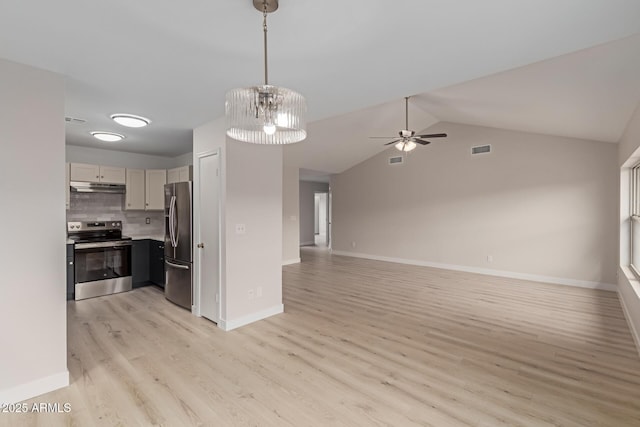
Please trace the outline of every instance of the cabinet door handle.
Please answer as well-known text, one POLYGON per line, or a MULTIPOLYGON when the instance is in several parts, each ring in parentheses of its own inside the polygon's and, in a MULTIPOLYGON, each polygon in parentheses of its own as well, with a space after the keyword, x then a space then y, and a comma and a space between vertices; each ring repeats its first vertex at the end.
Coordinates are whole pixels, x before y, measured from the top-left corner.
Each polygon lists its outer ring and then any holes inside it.
POLYGON ((198 246, 197 247, 201 249, 205 248, 204 247, 204 243, 200 243, 196 245, 198 246))

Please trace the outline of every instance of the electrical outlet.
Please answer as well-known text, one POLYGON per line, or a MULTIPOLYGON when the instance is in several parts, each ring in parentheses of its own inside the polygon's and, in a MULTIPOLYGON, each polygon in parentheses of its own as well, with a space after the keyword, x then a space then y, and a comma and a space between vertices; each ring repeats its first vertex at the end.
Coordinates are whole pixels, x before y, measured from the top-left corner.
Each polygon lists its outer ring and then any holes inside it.
POLYGON ((249 289, 248 292, 248 299, 253 299, 254 297, 254 291, 253 289, 249 289))
POLYGON ((256 290, 256 297, 258 298, 262 297, 262 287, 257 287, 256 290))
POLYGON ((354 248, 356 248, 356 242, 354 241, 351 242, 351 247, 354 248))
POLYGON ((491 255, 487 255, 486 259, 489 263, 493 262, 493 256, 491 255))
POLYGON ((146 224, 150 224, 150 219, 148 216, 146 219, 145 217, 145 222, 146 224))
POLYGON ((246 228, 245 224, 236 224, 235 228, 236 232, 236 234, 241 235, 247 234, 246 233, 246 228))

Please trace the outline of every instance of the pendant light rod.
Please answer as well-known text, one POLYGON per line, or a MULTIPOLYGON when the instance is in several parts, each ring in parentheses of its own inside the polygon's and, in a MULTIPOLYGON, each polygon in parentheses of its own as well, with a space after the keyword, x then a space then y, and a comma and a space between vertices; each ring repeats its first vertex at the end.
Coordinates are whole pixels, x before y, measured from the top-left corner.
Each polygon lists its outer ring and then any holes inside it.
POLYGON ((268 63, 267 40, 267 14, 273 12, 279 8, 278 0, 253 0, 253 4, 256 9, 263 13, 264 55, 264 77, 265 85, 268 85, 268 63))
POLYGON ((267 4, 266 0, 264 2, 263 17, 264 49, 264 76, 265 86, 268 85, 268 67, 267 44, 267 4))

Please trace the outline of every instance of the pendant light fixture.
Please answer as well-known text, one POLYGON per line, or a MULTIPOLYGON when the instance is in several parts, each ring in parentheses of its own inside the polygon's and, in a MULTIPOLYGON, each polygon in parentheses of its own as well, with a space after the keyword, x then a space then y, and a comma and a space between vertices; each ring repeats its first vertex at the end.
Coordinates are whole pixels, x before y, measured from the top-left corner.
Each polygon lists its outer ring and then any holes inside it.
POLYGON ((253 0, 253 4, 256 9, 263 13, 264 53, 264 85, 234 89, 226 94, 225 108, 227 123, 227 136, 240 141, 261 144, 287 144, 301 141, 306 138, 306 103, 304 98, 301 94, 290 89, 269 85, 267 59, 267 14, 275 11, 278 7, 278 0, 253 0))

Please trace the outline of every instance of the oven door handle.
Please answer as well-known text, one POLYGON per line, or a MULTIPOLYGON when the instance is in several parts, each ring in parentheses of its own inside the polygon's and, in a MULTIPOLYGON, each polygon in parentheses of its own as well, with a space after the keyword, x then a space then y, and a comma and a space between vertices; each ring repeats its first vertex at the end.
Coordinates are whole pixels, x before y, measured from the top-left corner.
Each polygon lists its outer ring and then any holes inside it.
POLYGON ((115 248, 128 246, 132 246, 132 241, 106 241, 108 242, 103 242, 81 243, 76 243, 74 246, 75 249, 84 249, 103 248, 107 248, 111 247, 115 248))
POLYGON ((165 264, 166 264, 172 267, 180 269, 189 270, 189 266, 176 264, 165 260, 165 264))

